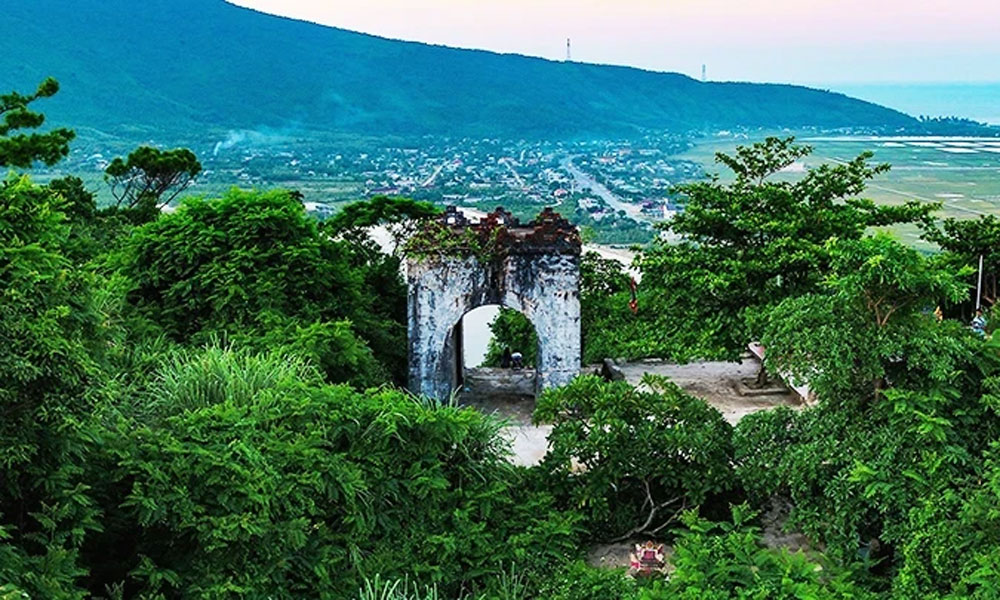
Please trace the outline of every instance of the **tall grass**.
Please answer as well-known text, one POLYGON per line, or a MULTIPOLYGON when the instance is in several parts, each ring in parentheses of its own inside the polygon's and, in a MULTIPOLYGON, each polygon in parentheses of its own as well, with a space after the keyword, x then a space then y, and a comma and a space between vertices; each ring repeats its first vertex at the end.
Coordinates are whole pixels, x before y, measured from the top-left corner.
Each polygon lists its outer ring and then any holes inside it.
POLYGON ((296 357, 277 353, 255 353, 213 343, 198 353, 172 353, 163 359, 142 398, 140 411, 143 417, 155 419, 224 402, 248 402, 266 390, 303 383, 319 384, 323 378, 313 366, 296 357))
POLYGON ((446 598, 440 594, 436 586, 422 586, 407 579, 384 579, 379 575, 365 581, 355 600, 526 600, 530 597, 526 578, 517 572, 512 564, 510 570, 504 569, 490 584, 488 593, 473 596, 464 594, 459 596, 446 598))
MULTIPOLYGON (((406 579, 384 580, 378 574, 372 579, 366 579, 364 584, 359 591, 358 600, 443 600, 435 586, 421 586, 406 579)), ((458 598, 453 600, 462 600, 458 598)))

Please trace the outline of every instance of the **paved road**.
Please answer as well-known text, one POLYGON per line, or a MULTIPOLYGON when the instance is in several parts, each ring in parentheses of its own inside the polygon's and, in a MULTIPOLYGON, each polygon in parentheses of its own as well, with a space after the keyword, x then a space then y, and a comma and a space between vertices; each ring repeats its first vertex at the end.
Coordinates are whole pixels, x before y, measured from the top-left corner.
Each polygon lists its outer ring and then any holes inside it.
POLYGON ((588 188, 616 211, 622 210, 632 219, 638 221, 648 221, 642 214, 639 206, 625 202, 617 196, 603 184, 599 182, 591 175, 583 171, 573 163, 574 156, 569 156, 560 161, 561 167, 567 170, 573 178, 576 185, 579 189, 588 188))

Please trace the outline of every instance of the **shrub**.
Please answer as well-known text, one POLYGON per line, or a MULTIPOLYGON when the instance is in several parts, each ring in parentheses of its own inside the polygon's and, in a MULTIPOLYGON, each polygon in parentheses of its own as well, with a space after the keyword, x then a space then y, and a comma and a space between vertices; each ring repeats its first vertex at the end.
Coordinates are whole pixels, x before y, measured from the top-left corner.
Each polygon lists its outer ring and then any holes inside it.
POLYGON ((721 600, 757 598, 772 600, 825 599, 853 599, 876 598, 851 582, 848 571, 831 571, 820 556, 815 559, 801 552, 791 553, 785 550, 772 550, 763 547, 757 530, 749 524, 755 515, 744 505, 732 507, 733 523, 713 523, 700 518, 693 512, 688 512, 681 518, 687 528, 678 536, 672 561, 675 568, 667 583, 659 582, 640 596, 645 600, 687 599, 692 600, 721 600))
MULTIPOLYGON (((924 519, 919 526, 911 522, 910 509, 953 496, 982 477, 983 454, 1000 434, 1000 419, 990 400, 996 378, 983 375, 996 369, 997 353, 989 344, 962 335, 972 352, 945 384, 929 385, 928 389, 888 388, 875 400, 869 396, 825 399, 817 406, 796 414, 786 410, 758 413, 740 421, 734 437, 736 472, 752 499, 762 502, 774 493, 792 500, 791 524, 825 545, 831 557, 844 563, 867 557, 882 575, 901 565, 899 549, 930 524, 924 519)), ((952 505, 942 501, 941 508, 952 505)))
POLYGON ((115 547, 129 548, 135 559, 99 585, 128 577, 127 587, 170 597, 237 595, 249 598, 343 597, 358 590, 363 576, 409 577, 421 585, 438 584, 443 595, 475 588, 509 564, 560 563, 576 549, 576 516, 557 512, 551 498, 529 486, 526 472, 507 463, 507 444, 498 434, 499 424, 475 411, 422 402, 393 389, 359 393, 348 387, 320 385, 315 376, 281 355, 256 355, 228 349, 209 349, 205 353, 165 364, 146 402, 153 408, 121 421, 110 434, 116 481, 125 488, 106 540, 115 547))
POLYGON ((654 534, 665 529, 682 509, 701 503, 709 496, 729 489, 732 483, 731 460, 731 428, 716 410, 662 378, 646 377, 638 390, 623 382, 607 383, 594 376, 582 376, 566 387, 546 391, 539 400, 534 417, 536 421, 553 423, 553 430, 549 437, 550 450, 542 465, 567 506, 578 507, 586 514, 591 535, 601 538, 624 537, 640 534, 654 534))
POLYGON ((622 569, 609 569, 590 567, 581 561, 577 561, 568 565, 542 583, 536 597, 548 600, 630 600, 638 597, 636 583, 627 578, 622 569))
POLYGON ((78 560, 79 546, 87 532, 97 527, 97 512, 81 473, 95 434, 86 420, 95 403, 89 387, 100 380, 100 357, 103 350, 101 325, 92 303, 92 278, 74 267, 66 254, 72 242, 60 198, 47 188, 35 186, 25 177, 0 182, 0 401, 0 584, 10 583, 31 596, 58 599, 83 597, 78 582, 85 573, 78 560))

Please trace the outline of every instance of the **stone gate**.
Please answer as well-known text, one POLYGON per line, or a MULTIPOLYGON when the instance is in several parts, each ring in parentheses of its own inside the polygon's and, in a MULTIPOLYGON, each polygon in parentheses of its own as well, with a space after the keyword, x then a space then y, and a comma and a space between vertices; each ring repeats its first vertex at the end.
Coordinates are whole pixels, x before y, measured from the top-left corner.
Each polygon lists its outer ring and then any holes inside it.
POLYGON ((496 304, 520 311, 534 324, 538 339, 536 391, 567 383, 580 373, 581 349, 579 285, 581 244, 578 229, 547 207, 532 223, 522 224, 501 208, 472 224, 452 206, 410 241, 415 243, 407 258, 409 359, 409 387, 412 392, 446 400, 462 381, 462 318, 467 312, 484 305, 496 304))

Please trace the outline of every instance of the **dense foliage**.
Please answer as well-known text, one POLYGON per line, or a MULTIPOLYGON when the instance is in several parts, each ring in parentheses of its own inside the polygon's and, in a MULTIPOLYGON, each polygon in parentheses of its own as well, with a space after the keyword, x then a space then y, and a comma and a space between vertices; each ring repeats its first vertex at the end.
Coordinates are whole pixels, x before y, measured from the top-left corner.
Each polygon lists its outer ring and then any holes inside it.
MULTIPOLYGON (((100 211, 81 180, 67 177, 42 186, 13 173, 0 186, 0 599, 357 598, 361 600, 497 600, 560 599, 626 600, 788 598, 995 598, 1000 577, 1000 343, 938 313, 967 314, 970 262, 982 253, 993 269, 994 221, 932 223, 926 206, 882 208, 852 198, 875 171, 862 157, 844 166, 816 168, 798 182, 770 182, 771 175, 805 151, 773 139, 722 160, 737 172, 737 183, 688 186, 689 211, 669 228, 680 240, 663 240, 639 262, 642 278, 636 315, 629 307, 630 275, 610 261, 584 256, 581 291, 588 354, 731 355, 752 333, 762 336, 769 371, 809 382, 820 398, 810 407, 761 411, 730 426, 718 411, 664 379, 647 377, 637 386, 586 376, 541 395, 533 418, 552 427, 542 465, 515 467, 503 423, 476 410, 416 397, 391 386, 405 369, 405 291, 397 252, 383 252, 367 230, 377 224, 404 231, 431 209, 402 199, 375 199, 324 225, 309 219, 296 193, 232 191, 220 198, 188 198, 170 215, 151 210, 145 223, 119 211, 100 211), (591 544, 654 537, 669 542, 671 575, 633 578, 584 560, 591 544), (868 229, 874 226, 920 219, 945 251, 930 258, 868 229), (789 506, 786 526, 808 536, 809 551, 791 553, 760 529, 782 524, 757 514, 774 506, 789 506)), ((530 325, 506 312, 495 323, 501 341, 529 350, 530 325)), ((27 145, 14 165, 48 161, 52 147, 27 145)), ((33 98, 13 95, 22 112, 33 98)))
POLYGON ((832 239, 848 240, 861 238, 869 228, 927 220, 933 206, 911 202, 895 206, 882 206, 856 197, 872 177, 888 169, 888 165, 869 165, 870 152, 847 163, 809 168, 804 176, 794 181, 776 177, 779 172, 807 156, 811 149, 794 145, 792 139, 769 138, 765 142, 739 148, 734 156, 719 154, 716 159, 732 171, 736 179, 727 185, 715 180, 679 186, 678 192, 685 200, 685 211, 666 223, 653 249, 639 258, 642 276, 638 319, 622 319, 623 313, 611 313, 594 325, 617 343, 620 357, 669 356, 679 359, 708 356, 734 358, 744 351, 749 335, 745 319, 747 311, 769 308, 784 299, 816 291, 832 260, 826 243, 832 239))
POLYGON ((828 244, 831 272, 821 284, 821 291, 786 299, 770 310, 755 314, 764 322, 754 327, 767 351, 767 364, 774 372, 782 372, 801 383, 808 381, 813 390, 822 397, 833 398, 846 391, 862 396, 876 394, 885 386, 904 384, 908 380, 944 380, 952 375, 956 367, 954 359, 965 354, 956 351, 949 325, 938 323, 931 311, 941 302, 963 300, 967 291, 956 279, 956 274, 886 236, 879 235, 855 241, 833 241, 828 244))
MULTIPOLYGON (((983 500, 975 491, 990 467, 989 457, 1000 434, 1000 414, 995 396, 1000 374, 1000 349, 994 341, 984 341, 954 321, 940 321, 929 311, 935 299, 957 299, 965 294, 952 273, 884 236, 835 245, 834 271, 827 279, 827 293, 785 300, 769 315, 765 333, 769 365, 808 379, 822 398, 820 405, 797 414, 783 409, 751 416, 739 423, 735 438, 737 471, 746 490, 759 501, 777 494, 792 500, 792 523, 827 546, 830 555, 841 561, 866 559, 875 574, 895 576, 877 582, 904 598, 976 588, 980 581, 997 575, 952 562, 957 569, 942 579, 944 555, 931 556, 926 544, 928 528, 939 531, 935 517, 949 520, 968 509, 963 504, 967 494, 983 500)), ((990 547, 957 545, 951 550, 981 557, 990 547)), ((989 544, 988 527, 975 540, 989 544)))
POLYGON ((762 547, 760 534, 752 524, 754 514, 743 504, 732 508, 732 522, 713 523, 699 517, 692 511, 681 516, 687 529, 678 537, 672 561, 676 568, 666 585, 658 586, 642 597, 647 600, 667 599, 716 600, 763 598, 776 600, 810 598, 819 600, 848 599, 857 600, 877 597, 850 581, 850 571, 822 564, 822 557, 810 557, 801 552, 776 551, 762 547))
POLYGON ((471 586, 518 556, 529 555, 541 560, 557 560, 574 549, 574 518, 552 511, 546 495, 520 489, 524 475, 506 461, 506 447, 497 434, 497 423, 475 411, 422 403, 396 390, 359 393, 347 387, 325 387, 319 374, 291 357, 274 354, 254 355, 211 347, 200 354, 165 364, 155 375, 141 412, 119 416, 107 435, 113 476, 123 494, 114 531, 105 530, 105 542, 130 549, 119 574, 141 590, 182 597, 214 597, 230 595, 252 598, 340 597, 356 587, 364 574, 409 575, 453 591, 471 586))
POLYGON ((580 279, 582 352, 584 364, 598 363, 605 358, 619 358, 623 349, 622 340, 630 339, 630 335, 640 334, 641 321, 636 319, 628 305, 631 299, 631 279, 618 261, 603 258, 595 252, 585 252, 581 258, 580 279), (613 327, 614 334, 610 332, 606 327, 613 327))
POLYGON ((579 507, 585 514, 589 531, 596 537, 626 539, 639 534, 655 535, 671 525, 682 510, 728 490, 731 482, 731 429, 718 412, 703 401, 686 394, 668 380, 647 377, 639 390, 623 382, 606 383, 595 376, 582 376, 568 386, 544 392, 539 399, 534 418, 539 421, 553 424, 549 451, 542 463, 553 488, 568 506, 579 507))
POLYGON ((0 584, 11 582, 26 586, 41 597, 73 597, 65 584, 85 573, 75 559, 85 533, 98 527, 95 510, 81 474, 94 431, 85 422, 94 406, 93 386, 99 381, 98 364, 103 346, 94 304, 92 281, 87 274, 74 269, 66 253, 71 236, 57 194, 33 184, 25 177, 13 177, 0 183, 0 520, 0 584))
MULTIPOLYGON (((133 284, 127 299, 147 318, 180 343, 197 343, 218 335, 266 348, 286 346, 302 349, 325 368, 332 381, 354 381, 364 384, 377 383, 388 372, 401 370, 398 346, 403 346, 400 322, 377 305, 393 301, 390 292, 403 293, 400 287, 379 290, 386 295, 377 297, 366 284, 389 275, 382 269, 369 269, 350 245, 329 239, 306 214, 303 205, 284 191, 262 193, 233 190, 220 199, 188 199, 174 212, 136 230, 122 254, 122 271, 133 284), (368 342, 387 352, 375 358, 368 342)), ((399 279, 398 271, 388 278, 399 279)))

